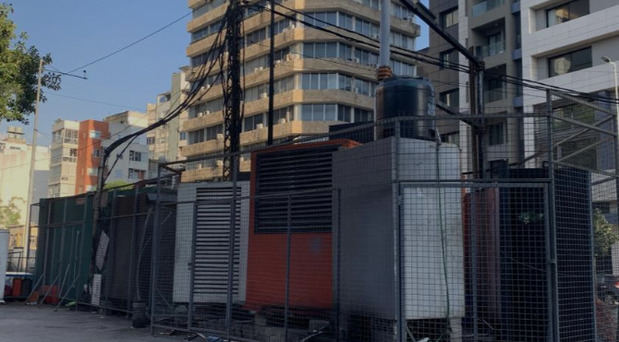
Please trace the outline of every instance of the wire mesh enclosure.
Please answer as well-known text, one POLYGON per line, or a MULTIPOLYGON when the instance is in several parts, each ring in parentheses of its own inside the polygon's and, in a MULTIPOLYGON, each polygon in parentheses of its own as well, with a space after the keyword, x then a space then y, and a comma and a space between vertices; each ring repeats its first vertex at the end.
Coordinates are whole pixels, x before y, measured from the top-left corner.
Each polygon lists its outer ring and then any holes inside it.
POLYGON ((271 146, 253 146, 237 154, 208 156, 159 166, 158 177, 151 186, 107 191, 96 231, 86 229, 92 225, 92 198, 85 196, 43 202, 37 253, 37 273, 43 293, 57 291, 57 304, 73 298, 80 303, 125 312, 150 323, 151 328, 216 336, 234 341, 616 341, 619 297, 619 233, 617 229, 616 174, 613 165, 616 133, 595 123, 581 123, 573 112, 543 111, 526 114, 499 114, 484 118, 461 115, 388 119, 375 123, 332 126, 329 133, 296 137, 271 146), (221 179, 221 160, 226 157, 241 168, 229 179, 221 179), (591 145, 584 142, 570 145, 577 138, 587 139, 602 136, 591 145), (512 126, 521 126, 527 135, 520 137, 512 133, 512 126), (596 158, 575 158, 581 154, 595 154, 596 158))

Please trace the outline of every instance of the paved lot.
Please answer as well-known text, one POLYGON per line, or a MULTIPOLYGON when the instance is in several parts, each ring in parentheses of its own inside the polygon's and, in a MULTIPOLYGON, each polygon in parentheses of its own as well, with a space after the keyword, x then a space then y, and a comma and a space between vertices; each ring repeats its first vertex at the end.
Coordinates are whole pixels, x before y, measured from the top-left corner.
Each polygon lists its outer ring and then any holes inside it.
POLYGON ((149 328, 141 329, 132 329, 130 321, 121 317, 105 316, 87 312, 66 311, 60 308, 56 313, 51 306, 26 306, 20 303, 12 303, 0 306, 0 342, 104 342, 116 341, 131 342, 143 342, 147 341, 166 342, 178 342, 183 341, 182 337, 151 336, 149 328))

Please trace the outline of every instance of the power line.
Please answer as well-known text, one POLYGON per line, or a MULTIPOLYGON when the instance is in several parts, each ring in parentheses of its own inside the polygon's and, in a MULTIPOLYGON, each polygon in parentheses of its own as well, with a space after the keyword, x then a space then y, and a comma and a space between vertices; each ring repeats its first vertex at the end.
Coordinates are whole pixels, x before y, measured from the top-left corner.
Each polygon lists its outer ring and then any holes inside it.
POLYGON ((177 23, 191 15, 191 12, 189 12, 167 24, 148 34, 124 46, 105 55, 85 64, 70 70, 68 73, 72 73, 76 71, 87 67, 102 61, 115 55, 136 45, 159 33, 177 23))
MULTIPOLYGON (((552 90, 567 93, 577 97, 595 100, 610 103, 619 103, 619 100, 593 94, 589 94, 572 89, 547 84, 542 82, 504 74, 493 73, 486 70, 486 73, 493 76, 497 79, 501 79, 505 82, 510 83, 517 84, 522 86, 539 90, 552 90)), ((443 62, 435 57, 417 52, 413 52, 403 48, 395 47, 408 52, 394 51, 392 47, 392 53, 405 56, 426 63, 445 67, 446 68, 462 72, 468 72, 468 67, 454 62, 443 62)), ((378 49, 378 45, 342 34, 308 22, 298 18, 258 4, 252 5, 258 7, 264 10, 271 10, 275 13, 281 16, 321 31, 326 32, 344 39, 352 40, 357 43, 366 45, 378 49)), ((337 28, 344 31, 353 33, 373 42, 379 42, 373 38, 355 31, 349 30, 294 9, 290 8, 278 3, 277 5, 293 12, 299 14, 326 25, 337 28)))

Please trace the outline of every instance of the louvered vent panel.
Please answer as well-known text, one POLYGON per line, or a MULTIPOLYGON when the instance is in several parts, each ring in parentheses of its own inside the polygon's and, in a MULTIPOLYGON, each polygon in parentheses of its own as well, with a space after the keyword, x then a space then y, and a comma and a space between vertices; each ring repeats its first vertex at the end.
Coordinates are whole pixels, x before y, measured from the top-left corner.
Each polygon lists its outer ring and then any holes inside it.
POLYGON ((286 231, 288 211, 288 196, 274 196, 276 194, 324 189, 323 191, 301 194, 297 193, 290 197, 291 229, 318 231, 331 230, 332 220, 332 195, 331 191, 332 183, 332 153, 338 149, 339 145, 335 144, 279 151, 257 153, 256 168, 255 231, 286 231), (275 197, 262 197, 266 195, 272 195, 275 197))
MULTIPOLYGON (((233 194, 232 187, 196 188, 196 226, 195 249, 194 296, 205 294, 210 296, 227 295, 228 266, 229 234, 231 202, 233 194)), ((237 200, 236 213, 234 250, 235 250, 233 269, 233 293, 238 295, 239 285, 239 256, 241 236, 241 202, 237 200)), ((237 196, 241 197, 241 188, 237 187, 237 196)))

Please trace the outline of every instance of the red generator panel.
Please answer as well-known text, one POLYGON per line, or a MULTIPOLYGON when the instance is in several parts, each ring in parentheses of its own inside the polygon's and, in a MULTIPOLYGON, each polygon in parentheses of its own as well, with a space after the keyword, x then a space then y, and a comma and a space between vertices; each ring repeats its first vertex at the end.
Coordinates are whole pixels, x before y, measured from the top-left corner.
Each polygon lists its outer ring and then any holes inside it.
POLYGON ((246 300, 247 309, 258 310, 281 307, 285 304, 286 275, 289 271, 289 306, 293 309, 330 309, 332 305, 332 229, 334 193, 332 189, 332 153, 338 149, 356 147, 358 143, 346 138, 321 142, 287 145, 270 148, 252 153, 250 217, 248 244, 246 300), (290 231, 290 263, 287 271, 288 251, 287 247, 288 233, 290 231))

